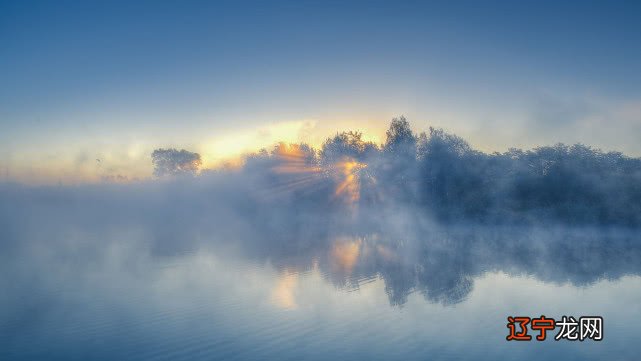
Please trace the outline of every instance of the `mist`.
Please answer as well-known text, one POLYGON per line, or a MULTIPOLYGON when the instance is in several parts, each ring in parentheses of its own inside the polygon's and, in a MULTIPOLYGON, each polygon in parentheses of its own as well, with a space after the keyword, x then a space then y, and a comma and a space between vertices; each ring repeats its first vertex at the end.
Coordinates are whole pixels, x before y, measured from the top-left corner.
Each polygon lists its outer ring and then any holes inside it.
MULTIPOLYGON (((278 144, 272 149, 248 155, 241 167, 197 171, 199 155, 186 151, 164 150, 169 155, 155 165, 171 169, 156 169, 156 179, 133 183, 35 187, 16 184, 0 185, 0 229, 3 264, 7 272, 17 267, 24 270, 13 274, 24 282, 41 272, 54 273, 72 269, 80 273, 109 262, 114 246, 130 249, 127 258, 135 269, 136 259, 181 257, 203 250, 215 250, 251 263, 272 265, 280 270, 321 270, 326 280, 339 288, 355 288, 371 279, 382 279, 391 305, 402 306, 415 291, 429 301, 449 305, 464 301, 474 287, 474 279, 490 271, 529 276, 543 281, 580 286, 628 275, 641 275, 641 246, 638 229, 641 218, 641 160, 615 152, 604 152, 582 145, 541 147, 526 151, 514 149, 504 153, 487 154, 472 149, 463 139, 435 128, 427 134, 415 135, 404 118, 393 119, 383 146, 363 141, 359 132, 338 133, 317 150, 303 144, 278 144), (190 166, 177 166, 170 161, 174 158, 190 166), (32 260, 27 268, 15 259, 32 260)), ((4 277, 5 288, 16 287, 16 278, 4 277)))

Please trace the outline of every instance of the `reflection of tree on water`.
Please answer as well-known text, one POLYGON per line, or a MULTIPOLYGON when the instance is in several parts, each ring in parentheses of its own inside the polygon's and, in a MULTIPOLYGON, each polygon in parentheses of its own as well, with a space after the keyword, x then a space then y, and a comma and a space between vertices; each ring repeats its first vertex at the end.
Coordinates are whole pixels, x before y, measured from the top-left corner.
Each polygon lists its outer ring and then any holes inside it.
MULTIPOLYGON (((400 240, 392 235, 379 233, 357 236, 329 236, 312 241, 297 242, 290 238, 286 242, 288 247, 255 248, 250 240, 247 244, 246 255, 270 260, 276 267, 291 270, 294 266, 301 272, 317 266, 325 278, 339 288, 358 288, 360 283, 380 277, 384 282, 391 305, 401 305, 405 303, 409 294, 416 292, 422 294, 426 300, 448 305, 463 301, 473 289, 474 278, 481 276, 487 272, 502 272, 515 276, 531 276, 542 281, 560 284, 567 283, 577 286, 588 285, 601 279, 616 279, 625 275, 641 275, 641 238, 633 231, 558 228, 554 230, 545 230, 534 228, 494 227, 472 228, 436 228, 416 236, 400 240)), ((266 240, 256 239, 259 244, 266 240)))

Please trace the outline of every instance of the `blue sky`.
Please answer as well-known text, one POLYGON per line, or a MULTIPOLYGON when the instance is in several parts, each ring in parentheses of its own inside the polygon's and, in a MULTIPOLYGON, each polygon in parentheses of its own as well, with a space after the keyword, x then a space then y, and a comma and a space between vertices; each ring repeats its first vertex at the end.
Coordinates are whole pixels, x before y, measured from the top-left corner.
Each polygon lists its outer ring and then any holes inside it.
POLYGON ((0 168, 5 178, 23 181, 87 180, 106 175, 144 176, 150 174, 149 154, 154 148, 165 146, 185 147, 202 153, 206 164, 213 166, 235 155, 281 140, 317 143, 337 130, 360 129, 372 140, 382 141, 389 118, 404 113, 418 132, 433 125, 461 135, 478 148, 489 151, 548 144, 579 142, 641 156, 641 5, 631 2, 477 2, 346 2, 342 1, 236 2, 0 1, 0 168))

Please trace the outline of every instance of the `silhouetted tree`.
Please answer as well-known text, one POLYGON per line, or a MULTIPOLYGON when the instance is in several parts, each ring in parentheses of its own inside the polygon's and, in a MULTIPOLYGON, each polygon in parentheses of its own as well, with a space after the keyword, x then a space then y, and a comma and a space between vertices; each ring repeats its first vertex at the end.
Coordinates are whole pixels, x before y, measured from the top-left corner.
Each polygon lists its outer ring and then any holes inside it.
POLYGON ((417 138, 412 131, 409 123, 403 115, 397 118, 393 118, 387 131, 386 132, 386 142, 384 146, 384 151, 397 157, 402 158, 414 158, 416 155, 416 148, 417 138))
POLYGON ((342 161, 346 158, 352 159, 356 161, 362 162, 373 155, 378 152, 378 148, 374 143, 362 140, 362 133, 355 131, 337 133, 333 138, 328 138, 324 143, 320 152, 320 159, 322 164, 327 165, 342 161))
POLYGON ((200 155, 197 153, 190 152, 184 149, 178 150, 172 148, 166 149, 156 149, 152 154, 152 162, 154 166, 154 175, 158 177, 166 176, 195 175, 198 171, 202 163, 200 155))

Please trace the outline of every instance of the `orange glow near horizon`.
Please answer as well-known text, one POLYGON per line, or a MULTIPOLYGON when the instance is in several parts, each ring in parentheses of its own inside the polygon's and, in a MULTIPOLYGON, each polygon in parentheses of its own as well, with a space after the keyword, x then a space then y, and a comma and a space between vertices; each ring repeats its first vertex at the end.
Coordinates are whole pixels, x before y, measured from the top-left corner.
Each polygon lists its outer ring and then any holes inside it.
POLYGON ((308 173, 317 173, 323 171, 320 167, 310 164, 309 163, 308 158, 312 155, 305 152, 299 144, 293 144, 279 143, 274 152, 274 154, 279 161, 279 164, 271 169, 277 173, 303 174, 308 173))
POLYGON ((152 139, 147 135, 138 135, 132 140, 114 140, 105 136, 94 139, 65 139, 48 145, 43 153, 43 146, 35 147, 33 143, 25 143, 25 148, 16 148, 5 157, 0 159, 0 180, 39 185, 128 182, 152 178, 153 168, 150 155, 156 147, 183 149, 201 154, 202 159, 202 170, 237 170, 243 166, 246 155, 258 152, 262 149, 269 149, 279 142, 291 143, 278 154, 284 161, 272 170, 282 174, 295 174, 300 176, 295 182, 304 182, 303 178, 308 176, 317 180, 325 170, 311 162, 305 163, 306 152, 295 146, 301 142, 319 150, 326 139, 344 129, 358 129, 363 131, 363 139, 379 144, 385 129, 386 121, 372 123, 370 115, 361 115, 348 118, 311 119, 288 121, 265 122, 264 126, 237 128, 221 134, 212 129, 213 137, 207 136, 205 131, 195 134, 172 133, 152 139))

